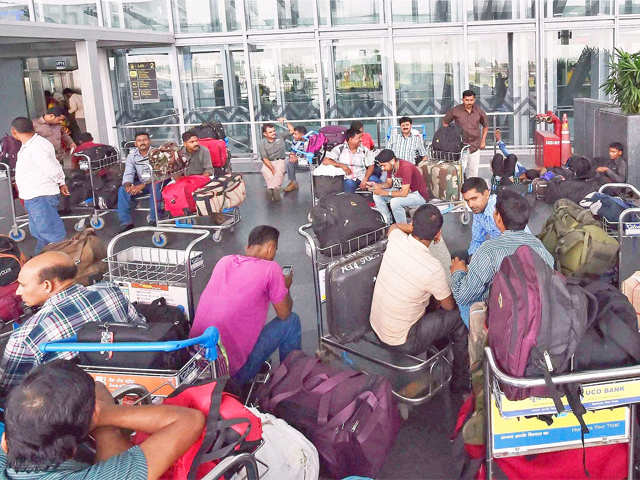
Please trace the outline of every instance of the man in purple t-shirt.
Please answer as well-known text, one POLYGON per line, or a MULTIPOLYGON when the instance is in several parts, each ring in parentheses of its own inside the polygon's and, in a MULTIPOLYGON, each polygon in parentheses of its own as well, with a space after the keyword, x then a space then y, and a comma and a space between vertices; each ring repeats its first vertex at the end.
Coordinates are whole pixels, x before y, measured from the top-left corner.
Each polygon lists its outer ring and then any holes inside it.
POLYGON ((290 351, 301 349, 301 329, 299 316, 292 311, 293 302, 289 292, 293 277, 293 271, 285 277, 279 264, 274 261, 278 245, 279 231, 274 227, 263 225, 254 228, 250 233, 245 255, 228 255, 218 261, 207 285, 200 298, 190 336, 197 337, 209 326, 217 327, 229 359, 230 373, 235 381, 241 384, 247 383, 255 377, 262 365, 278 349, 281 362, 290 351), (266 324, 270 302, 274 307, 277 316, 266 324))
POLYGON ((382 184, 371 184, 366 186, 373 187, 373 198, 377 209, 383 216, 387 224, 398 223, 407 223, 405 207, 417 207, 425 203, 431 198, 420 170, 413 164, 405 160, 397 159, 393 151, 389 149, 384 149, 377 155, 375 160, 382 170, 387 172, 387 181, 382 184))

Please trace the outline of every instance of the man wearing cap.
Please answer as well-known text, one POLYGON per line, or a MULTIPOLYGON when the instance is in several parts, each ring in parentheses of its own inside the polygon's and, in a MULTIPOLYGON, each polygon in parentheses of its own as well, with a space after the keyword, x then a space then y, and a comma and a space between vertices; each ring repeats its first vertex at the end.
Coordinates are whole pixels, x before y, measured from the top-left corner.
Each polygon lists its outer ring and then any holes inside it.
POLYGON ((65 119, 65 111, 64 107, 58 105, 48 109, 44 115, 33 120, 33 126, 36 133, 50 141, 54 147, 58 161, 63 162, 65 151, 64 152, 63 141, 71 150, 75 149, 76 145, 72 139, 64 130, 62 125, 65 119))
POLYGON ((367 187, 372 188, 374 201, 377 209, 381 212, 387 224, 398 223, 407 224, 405 207, 418 207, 432 198, 428 191, 423 177, 420 171, 415 165, 408 161, 396 158, 393 150, 383 149, 376 157, 376 162, 384 172, 387 172, 387 180, 383 183, 367 183, 367 187))

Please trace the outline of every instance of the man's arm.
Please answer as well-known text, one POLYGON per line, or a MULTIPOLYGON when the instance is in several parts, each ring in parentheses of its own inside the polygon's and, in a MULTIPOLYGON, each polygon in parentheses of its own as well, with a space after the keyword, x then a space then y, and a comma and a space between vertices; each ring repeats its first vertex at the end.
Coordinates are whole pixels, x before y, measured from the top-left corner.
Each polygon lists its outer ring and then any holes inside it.
POLYGON ((494 272, 490 262, 483 250, 479 249, 474 255, 468 267, 467 271, 456 269, 456 262, 452 262, 452 281, 451 288, 456 302, 460 305, 467 305, 473 302, 482 300, 487 289, 487 285, 493 280, 494 272))
POLYGON ((391 234, 394 230, 399 230, 406 234, 411 234, 413 231, 413 225, 408 223, 393 223, 389 228, 387 235, 391 234))
POLYGON ((136 171, 135 166, 135 162, 134 157, 132 152, 127 157, 125 163, 125 169, 124 171, 122 185, 126 188, 130 187, 134 183, 136 171))
POLYGON ((65 129, 62 128, 64 127, 60 127, 61 129, 61 137, 63 141, 68 147, 72 149, 76 147, 76 144, 68 133, 66 133, 65 129))
POLYGON ((281 117, 276 120, 285 126, 285 123, 288 130, 290 135, 293 135, 294 131, 294 127, 285 117, 281 117))
POLYGON ((65 185, 65 174, 63 170, 62 166, 56 157, 55 150, 52 144, 48 141, 46 145, 43 143, 45 149, 44 154, 44 161, 43 163, 45 171, 52 180, 60 187, 65 185))
POLYGON ((486 138, 489 130, 488 123, 488 118, 485 112, 483 110, 480 121, 480 124, 483 126, 481 142, 480 143, 480 149, 484 149, 486 146, 486 138))
POLYGON ((423 141, 422 136, 421 137, 420 135, 418 144, 417 153, 421 158, 422 162, 423 161, 427 159, 427 151, 423 141))
POLYGON ((472 236, 470 244, 468 250, 468 254, 473 255, 480 246, 486 239, 487 233, 484 228, 480 221, 475 221, 475 219, 472 223, 472 236))
POLYGON ((442 122, 442 126, 444 127, 448 127, 450 123, 454 121, 453 109, 450 109, 445 115, 443 118, 442 122))
POLYGON ((338 161, 339 157, 343 150, 338 148, 341 147, 338 145, 328 152, 323 161, 322 164, 327 165, 333 166, 342 169, 346 175, 351 175, 352 171, 348 165, 343 164, 338 161))
POLYGON ((439 300, 440 307, 447 311, 449 311, 454 310, 457 306, 452 294, 440 301, 439 300))
POLYGON ((370 165, 366 170, 365 174, 361 183, 361 188, 366 188, 366 184, 368 183, 369 179, 369 177, 373 174, 375 167, 374 165, 370 165))
POLYGON ((390 191, 385 189, 383 185, 377 184, 374 188, 374 194, 379 196, 396 197, 406 197, 410 192, 410 185, 402 185, 401 190, 390 191))

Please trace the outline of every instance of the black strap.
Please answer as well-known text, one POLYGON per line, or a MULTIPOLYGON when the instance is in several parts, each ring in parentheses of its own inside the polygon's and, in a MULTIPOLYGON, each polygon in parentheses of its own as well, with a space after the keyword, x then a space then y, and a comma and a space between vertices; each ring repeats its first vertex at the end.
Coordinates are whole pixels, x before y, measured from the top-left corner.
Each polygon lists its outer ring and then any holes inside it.
POLYGON ((617 315, 611 312, 607 316, 601 319, 599 326, 603 334, 611 339, 637 362, 640 361, 640 343, 638 343, 639 334, 635 329, 631 327, 617 315))
POLYGON ((586 452, 584 440, 584 435, 589 433, 589 430, 584 420, 584 414, 586 414, 586 410, 583 405, 579 396, 579 386, 575 384, 565 384, 563 387, 569 405, 573 413, 576 417, 581 427, 581 436, 583 459, 583 468, 586 476, 590 476, 586 466, 586 452))
POLYGON ((537 346, 532 348, 531 352, 534 356, 534 359, 543 373, 547 391, 553 400, 555 406, 558 413, 564 412, 564 406, 562 402, 560 393, 555 385, 552 381, 551 375, 543 355, 540 351, 537 346))

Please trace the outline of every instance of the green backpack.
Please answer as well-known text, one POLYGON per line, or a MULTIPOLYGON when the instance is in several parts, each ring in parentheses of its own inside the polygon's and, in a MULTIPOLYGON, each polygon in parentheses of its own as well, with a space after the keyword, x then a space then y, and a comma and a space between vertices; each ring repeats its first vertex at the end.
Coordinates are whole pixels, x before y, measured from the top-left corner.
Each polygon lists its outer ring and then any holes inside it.
POLYGON ((548 251, 552 253, 556 261, 556 266, 564 274, 569 276, 602 275, 612 270, 616 264, 619 246, 618 241, 610 236, 602 229, 601 224, 590 212, 572 201, 567 199, 559 199, 554 203, 552 215, 548 218, 542 231, 538 236, 548 251))

